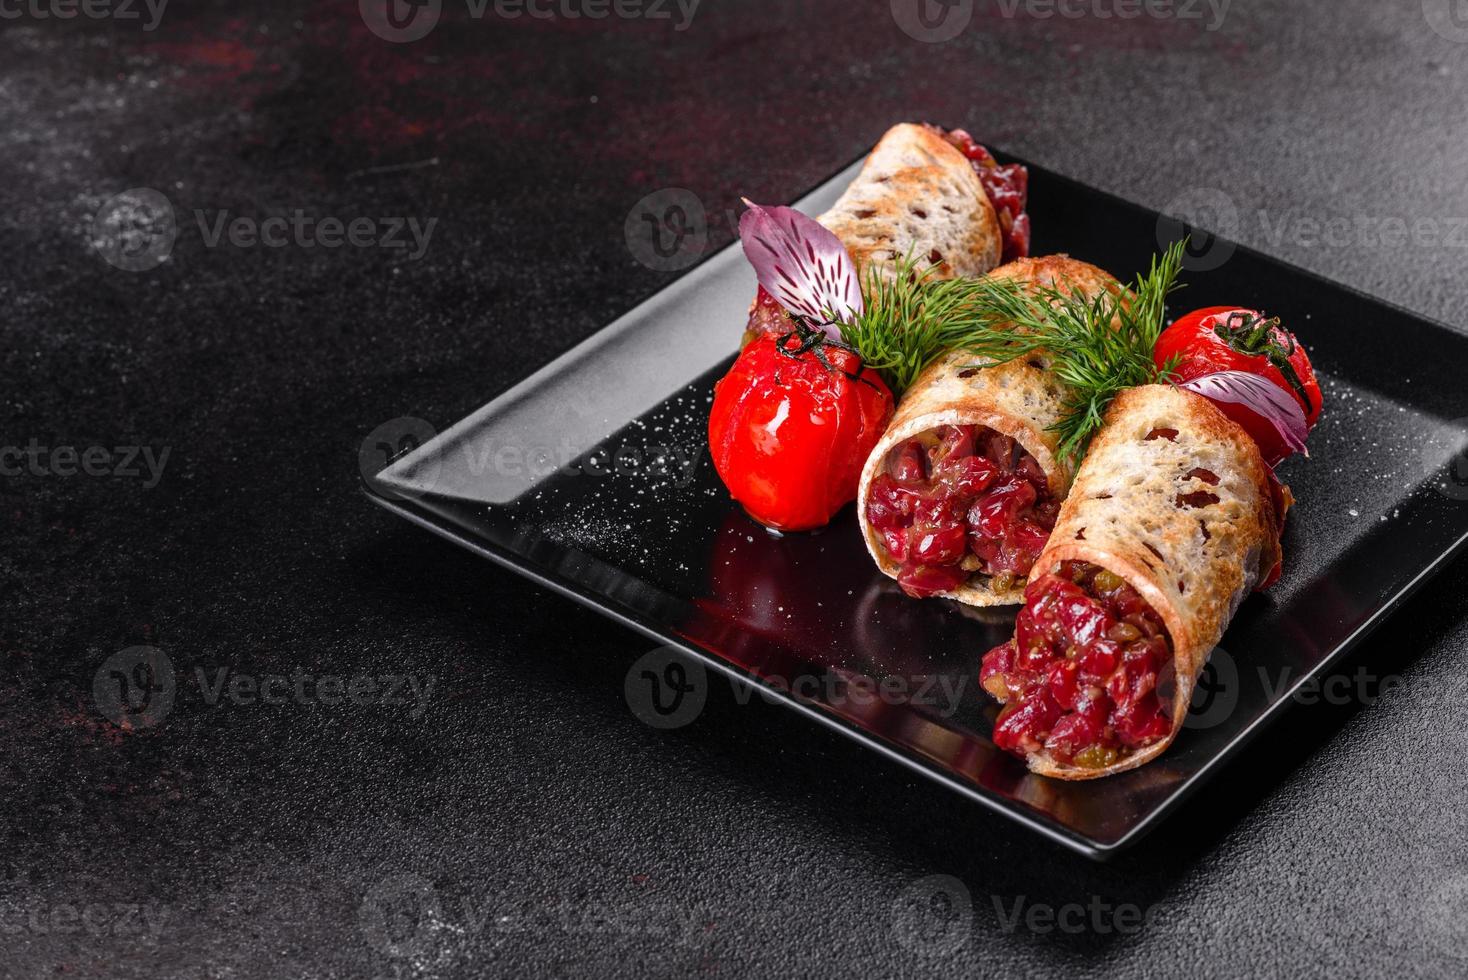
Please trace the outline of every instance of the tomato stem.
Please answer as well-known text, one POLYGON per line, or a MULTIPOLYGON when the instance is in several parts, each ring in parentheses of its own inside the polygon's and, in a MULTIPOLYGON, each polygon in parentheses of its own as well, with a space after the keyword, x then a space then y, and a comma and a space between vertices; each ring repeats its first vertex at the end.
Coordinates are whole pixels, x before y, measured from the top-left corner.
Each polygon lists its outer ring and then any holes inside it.
POLYGON ((1304 404, 1307 415, 1315 411, 1307 391, 1289 359, 1297 351, 1293 335, 1281 330, 1288 343, 1288 348, 1276 338, 1275 334, 1280 328, 1279 317, 1267 317, 1250 311, 1238 310, 1230 313, 1225 319, 1214 326, 1214 333, 1237 352, 1250 356, 1262 356, 1279 371, 1304 404))

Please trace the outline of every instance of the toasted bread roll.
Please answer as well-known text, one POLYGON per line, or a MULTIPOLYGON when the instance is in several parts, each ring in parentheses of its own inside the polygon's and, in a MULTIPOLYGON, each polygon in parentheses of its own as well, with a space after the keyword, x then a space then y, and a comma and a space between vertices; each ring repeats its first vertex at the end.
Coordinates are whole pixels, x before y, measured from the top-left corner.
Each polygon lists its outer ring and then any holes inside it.
MULTIPOLYGON (((1047 358, 1041 353, 986 368, 977 356, 956 350, 942 357, 923 372, 902 399, 887 430, 867 460, 859 486, 858 515, 869 552, 884 573, 900 581, 903 562, 895 558, 871 506, 873 488, 894 463, 892 456, 910 440, 951 427, 976 426, 1011 439, 1040 466, 1052 505, 1065 497, 1073 476, 1071 464, 1057 456, 1059 438, 1050 428, 1060 420, 1068 393, 1050 371, 1047 358)), ((1104 290, 1120 288, 1114 279, 1100 268, 1062 255, 1021 259, 994 270, 992 275, 1094 296, 1104 290)), ((967 604, 983 606, 1020 603, 1027 566, 1022 566, 995 586, 993 575, 975 569, 956 587, 935 592, 967 604)))
POLYGON ((841 239, 859 269, 890 264, 909 253, 916 259, 932 264, 936 278, 975 277, 998 266, 1002 251, 1001 226, 983 187, 968 160, 933 128, 907 122, 891 128, 879 141, 861 171, 834 206, 817 219, 841 239))
MULTIPOLYGON (((1002 229, 998 216, 970 162, 933 127, 905 122, 888 129, 871 153, 857 177, 832 208, 817 218, 842 241, 863 279, 868 268, 890 269, 896 259, 911 255, 915 260, 932 266, 931 276, 941 279, 982 275, 998 265, 1002 254, 1002 229)), ((789 328, 782 307, 761 291, 751 303, 744 341, 745 345, 762 332, 783 332, 789 328)))
MULTIPOLYGON (((1058 517, 1049 542, 1033 569, 1017 633, 1032 650, 1029 661, 1010 644, 1011 670, 1002 676, 989 659, 1006 651, 1002 646, 985 658, 984 686, 1002 700, 1021 702, 1046 697, 1055 690, 1046 672, 1066 659, 1078 665, 1080 700, 1056 717, 1032 709, 1035 730, 1020 737, 1024 759, 1035 773, 1065 779, 1090 779, 1136 768, 1163 753, 1181 728, 1199 675, 1239 604, 1277 563, 1288 490, 1277 488, 1255 442, 1202 396, 1165 385, 1146 385, 1123 392, 1112 402, 1102 430, 1093 440, 1058 517), (1106 659, 1086 660, 1093 643, 1064 632, 1067 623, 1095 624, 1081 613, 1044 608, 1045 591, 1068 572, 1109 611, 1131 608, 1132 616, 1100 622, 1160 622, 1171 661, 1155 672, 1155 686, 1144 668, 1119 680, 1116 673, 1140 662, 1128 646, 1149 640, 1145 627, 1139 639, 1128 629, 1104 637, 1122 640, 1117 651, 1100 651, 1106 659), (1076 743, 1060 746, 1054 733, 1079 729, 1067 716, 1082 713, 1091 697, 1113 699, 1094 707, 1106 722, 1094 728, 1106 751, 1076 755, 1076 743), (1144 687, 1150 717, 1119 720, 1115 691, 1127 700, 1144 687), (1114 658, 1119 665, 1103 679, 1086 673, 1092 663, 1110 663, 1114 658), (1053 651, 1074 643, 1047 661, 1041 637, 1055 637, 1053 651), (1124 729, 1148 733, 1132 746, 1117 736, 1124 729), (1156 620, 1135 604, 1139 596, 1156 620)), ((1014 737, 1001 714, 995 742, 1014 737)), ((1024 703, 1011 703, 1005 711, 1020 714, 1024 703)), ((1073 698, 1064 692, 1056 698, 1063 706, 1073 698)))

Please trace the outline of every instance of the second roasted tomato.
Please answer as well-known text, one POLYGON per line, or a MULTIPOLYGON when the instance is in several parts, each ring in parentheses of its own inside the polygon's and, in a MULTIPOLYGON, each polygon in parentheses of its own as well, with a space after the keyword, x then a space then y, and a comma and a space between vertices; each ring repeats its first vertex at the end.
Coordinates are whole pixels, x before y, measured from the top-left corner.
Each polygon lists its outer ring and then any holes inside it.
MULTIPOLYGON (((1240 371, 1262 376, 1290 394, 1304 411, 1307 427, 1313 428, 1322 409, 1321 391, 1305 349, 1275 318, 1267 318, 1258 311, 1238 307, 1216 306, 1196 310, 1179 318, 1163 332, 1154 349, 1154 362, 1162 369, 1176 358, 1171 377, 1180 382, 1217 372, 1240 371)), ((1269 422, 1238 404, 1219 404, 1221 410, 1244 428, 1258 444, 1267 462, 1273 466, 1292 452, 1269 422)))
POLYGON ((856 497, 861 469, 891 418, 895 403, 890 390, 874 372, 864 370, 859 358, 848 349, 807 334, 790 333, 778 337, 766 333, 744 349, 727 375, 716 384, 709 426, 710 447, 716 469, 732 495, 756 521, 782 531, 814 529, 827 523, 841 507, 856 497))

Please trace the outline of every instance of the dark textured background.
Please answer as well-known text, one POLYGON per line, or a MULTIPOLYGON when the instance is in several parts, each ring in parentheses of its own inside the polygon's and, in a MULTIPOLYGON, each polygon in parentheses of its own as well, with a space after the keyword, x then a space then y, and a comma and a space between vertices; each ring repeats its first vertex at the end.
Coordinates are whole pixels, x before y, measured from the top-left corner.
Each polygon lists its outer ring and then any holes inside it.
POLYGON ((684 32, 668 21, 470 20, 455 1, 427 39, 393 46, 368 33, 353 4, 176 4, 151 33, 135 21, 0 19, 0 445, 146 446, 171 452, 161 481, 30 474, 0 478, 0 976, 119 976, 820 975, 1460 975, 1468 965, 1468 866, 1462 661, 1468 566, 1451 567, 1345 666, 1441 686, 1445 697, 1389 696, 1370 706, 1301 707, 1138 849, 1105 866, 1078 859, 760 700, 742 707, 718 684, 699 720, 670 734, 644 727, 626 708, 621 684, 645 641, 369 507, 358 494, 357 446, 382 421, 409 414, 447 425, 673 278, 636 263, 622 232, 633 203, 661 187, 688 187, 707 204, 716 247, 739 195, 786 201, 849 161, 897 119, 947 120, 1046 166, 1158 209, 1201 187, 1238 201, 1241 241, 1444 321, 1468 324, 1464 247, 1279 237, 1279 220, 1468 215, 1468 49, 1428 25, 1448 1, 1232 2, 1219 31, 1196 21, 1005 18, 991 1, 955 41, 922 44, 899 31, 886 3, 706 1, 684 32), (205 248, 191 211, 268 216, 298 208, 316 216, 435 216, 440 220, 420 261, 378 248, 205 248), (411 674, 438 683, 425 714, 390 705, 209 705, 192 680, 199 667, 248 673, 411 674), (136 274, 109 267, 94 249, 90 218, 110 196, 133 186, 161 190, 180 217, 170 261, 136 274), (174 707, 159 725, 120 729, 93 706, 93 673, 115 652, 142 643, 164 649, 179 676, 174 707), (999 911, 1026 903, 1134 905, 1152 912, 1141 932, 1007 930, 999 911), (936 891, 951 899, 927 911, 913 900, 936 891))

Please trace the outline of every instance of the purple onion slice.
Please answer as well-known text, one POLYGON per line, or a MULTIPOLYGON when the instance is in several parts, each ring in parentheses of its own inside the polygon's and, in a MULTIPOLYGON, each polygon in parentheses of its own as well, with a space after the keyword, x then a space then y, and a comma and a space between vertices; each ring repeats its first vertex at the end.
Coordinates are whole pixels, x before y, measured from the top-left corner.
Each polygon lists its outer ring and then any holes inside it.
POLYGON ((790 313, 803 317, 811 327, 822 329, 834 339, 840 336, 833 323, 849 323, 865 310, 857 269, 837 236, 813 219, 789 207, 763 207, 746 200, 749 209, 740 217, 739 230, 745 255, 755 271, 760 285, 790 313))
POLYGON ((1248 372, 1230 370, 1200 376, 1190 380, 1176 383, 1177 387, 1194 392, 1214 402, 1240 405, 1260 416, 1273 425, 1288 447, 1308 457, 1305 439, 1308 435, 1308 425, 1304 411, 1293 397, 1268 379, 1248 372))

